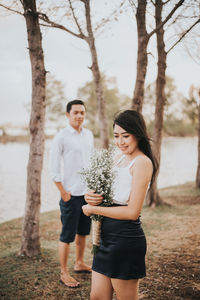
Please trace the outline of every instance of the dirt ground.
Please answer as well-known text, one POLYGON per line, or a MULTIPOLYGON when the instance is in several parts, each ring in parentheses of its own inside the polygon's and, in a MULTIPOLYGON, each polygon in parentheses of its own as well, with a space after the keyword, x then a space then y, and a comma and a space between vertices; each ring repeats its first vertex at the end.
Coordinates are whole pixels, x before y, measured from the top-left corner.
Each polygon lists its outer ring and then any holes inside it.
MULTIPOLYGON (((161 206, 154 208, 143 207, 142 216, 143 227, 147 237, 148 247, 146 262, 147 266, 147 276, 140 281, 140 300, 200 300, 200 190, 194 190, 193 185, 187 185, 176 188, 163 190, 161 194, 164 200, 168 205, 161 206)), ((81 288, 74 290, 67 288, 59 283, 59 265, 57 253, 57 242, 60 230, 59 211, 46 213, 41 215, 40 225, 42 254, 34 259, 29 259, 22 257, 18 257, 16 254, 20 247, 20 240, 22 219, 18 219, 0 224, 1 233, 0 238, 0 299, 9 300, 23 300, 36 299, 40 300, 53 299, 58 299, 81 300, 89 299, 90 287, 90 275, 86 274, 73 274, 74 252, 74 247, 72 244, 69 268, 72 273, 81 283, 81 288)), ((92 260, 91 249, 92 244, 90 238, 87 243, 86 254, 85 258, 87 263, 91 264, 92 260)))
MULTIPOLYGON (((149 236, 148 241, 147 270, 147 277, 140 282, 140 299, 151 300, 155 299, 164 300, 200 300, 200 196, 178 196, 174 197, 164 197, 165 202, 172 206, 166 209, 166 214, 160 214, 160 217, 164 219, 164 220, 157 229, 152 231, 152 235, 149 236)), ((152 222, 155 221, 155 216, 152 214, 152 222)))

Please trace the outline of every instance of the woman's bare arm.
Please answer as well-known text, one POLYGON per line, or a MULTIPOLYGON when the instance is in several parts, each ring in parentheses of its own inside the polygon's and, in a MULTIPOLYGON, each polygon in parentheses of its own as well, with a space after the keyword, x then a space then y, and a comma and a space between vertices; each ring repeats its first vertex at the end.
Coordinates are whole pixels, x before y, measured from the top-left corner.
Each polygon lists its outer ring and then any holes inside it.
MULTIPOLYGON (((83 211, 85 215, 97 214, 108 217, 118 219, 123 219, 135 220, 139 217, 144 201, 148 187, 152 174, 152 169, 153 171, 151 160, 146 157, 141 156, 141 157, 137 159, 134 165, 131 170, 132 176, 133 176, 131 190, 130 198, 127 206, 109 207, 94 206, 88 205, 83 206, 83 211)), ((92 196, 95 198, 96 193, 92 196)))

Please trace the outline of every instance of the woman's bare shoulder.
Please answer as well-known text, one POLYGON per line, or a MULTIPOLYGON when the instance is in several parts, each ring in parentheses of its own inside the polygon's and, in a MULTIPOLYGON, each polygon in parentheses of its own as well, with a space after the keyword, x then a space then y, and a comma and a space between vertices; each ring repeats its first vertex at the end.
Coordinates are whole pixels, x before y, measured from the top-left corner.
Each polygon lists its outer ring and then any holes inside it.
POLYGON ((152 166, 152 162, 150 158, 148 156, 144 155, 140 155, 139 157, 138 155, 138 159, 137 157, 136 163, 141 164, 145 166, 152 166))
POLYGON ((151 159, 145 155, 141 155, 139 156, 138 156, 136 160, 135 161, 135 162, 131 168, 131 173, 133 174, 134 169, 140 170, 142 169, 147 171, 148 169, 151 173, 153 169, 153 165, 151 159))

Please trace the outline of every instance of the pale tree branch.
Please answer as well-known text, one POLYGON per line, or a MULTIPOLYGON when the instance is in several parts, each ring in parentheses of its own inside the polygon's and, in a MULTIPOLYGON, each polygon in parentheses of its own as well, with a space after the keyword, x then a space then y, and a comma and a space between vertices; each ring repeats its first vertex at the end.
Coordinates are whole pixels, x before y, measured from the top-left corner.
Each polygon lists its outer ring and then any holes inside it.
POLYGON ((9 11, 16 13, 22 16, 23 16, 25 15, 21 12, 7 6, 2 4, 0 4, 0 6, 4 8, 9 11))
POLYGON ((84 39, 85 36, 81 34, 78 34, 70 30, 66 27, 55 22, 50 20, 46 14, 39 12, 38 13, 39 19, 45 22, 46 23, 48 23, 46 24, 40 24, 43 26, 55 28, 57 28, 65 31, 76 37, 83 39, 84 39), (47 24, 48 24, 50 24, 48 25, 47 24))
MULTIPOLYGON (((185 7, 187 6, 183 7, 181 11, 176 17, 177 18, 174 18, 173 22, 170 24, 174 24, 184 16, 182 15, 186 12, 184 11, 187 11, 187 7, 185 7)), ((192 16, 189 16, 189 18, 192 18, 192 16)))
POLYGON ((193 55, 191 53, 187 46, 188 45, 184 45, 185 49, 186 49, 187 53, 189 56, 196 64, 200 65, 200 57, 198 58, 197 54, 196 57, 193 55), (196 58, 197 56, 197 60, 196 58))
POLYGON ((74 20, 76 24, 80 34, 81 35, 84 37, 85 37, 80 25, 74 11, 74 9, 72 5, 71 0, 68 0, 70 7, 73 17, 74 20))
POLYGON ((149 38, 155 33, 162 27, 167 23, 167 22, 173 15, 179 7, 183 4, 185 0, 180 0, 175 6, 165 19, 165 20, 158 25, 153 31, 148 34, 149 38))
POLYGON ((193 24, 193 25, 185 31, 184 32, 180 37, 174 44, 174 45, 171 46, 166 53, 168 54, 184 37, 199 23, 200 23, 200 19, 199 19, 194 23, 193 24))
POLYGON ((129 0, 129 3, 133 10, 134 13, 134 15, 137 10, 137 7, 134 1, 133 0, 129 0), (135 12, 134 10, 135 7, 135 12))
POLYGON ((199 15, 195 15, 189 16, 185 15, 181 15, 180 17, 179 15, 177 19, 181 20, 184 19, 197 19, 195 18, 199 17, 199 15))
POLYGON ((167 25, 168 27, 167 26, 166 30, 170 27, 174 25, 172 24, 176 24, 177 21, 183 19, 189 18, 190 19, 194 18, 197 19, 197 16, 185 16, 185 18, 183 14, 187 9, 187 7, 186 7, 184 8, 183 8, 179 14, 173 19, 171 23, 167 25))
POLYGON ((101 28, 110 21, 110 19, 118 13, 118 10, 122 8, 122 7, 125 3, 125 1, 122 1, 118 7, 111 13, 110 14, 107 18, 103 19, 102 19, 100 23, 96 25, 96 28, 94 28, 95 33, 99 28, 101 28))

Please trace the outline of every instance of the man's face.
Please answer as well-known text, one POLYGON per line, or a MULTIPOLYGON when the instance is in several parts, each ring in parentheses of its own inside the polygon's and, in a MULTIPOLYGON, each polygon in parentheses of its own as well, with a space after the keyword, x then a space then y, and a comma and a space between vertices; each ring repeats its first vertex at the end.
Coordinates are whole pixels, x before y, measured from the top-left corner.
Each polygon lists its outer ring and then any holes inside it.
POLYGON ((69 120, 69 124, 74 128, 77 129, 81 127, 85 118, 85 109, 84 105, 78 104, 73 104, 69 113, 67 112, 66 114, 69 120))

